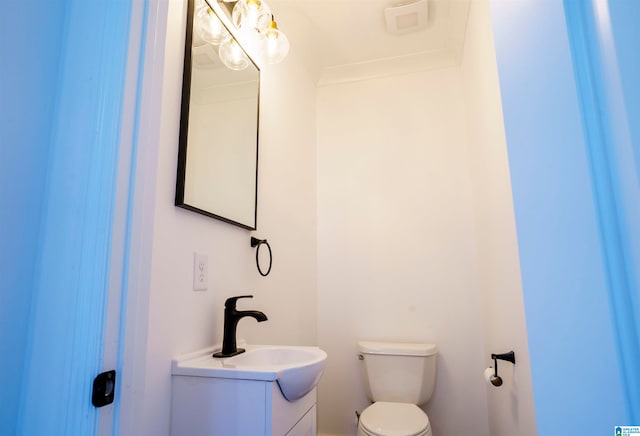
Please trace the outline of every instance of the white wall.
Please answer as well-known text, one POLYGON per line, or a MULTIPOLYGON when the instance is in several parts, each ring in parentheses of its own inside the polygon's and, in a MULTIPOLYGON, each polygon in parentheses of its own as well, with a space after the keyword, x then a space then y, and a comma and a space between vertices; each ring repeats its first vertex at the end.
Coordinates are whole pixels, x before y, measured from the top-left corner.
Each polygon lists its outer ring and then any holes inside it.
POLYGON ((355 434, 355 410, 363 410, 368 404, 361 381, 356 353, 358 339, 433 342, 439 346, 437 381, 434 396, 426 407, 435 435, 489 435, 486 395, 482 372, 486 365, 480 296, 476 283, 474 220, 462 78, 459 67, 325 87, 318 89, 318 343, 329 354, 328 367, 319 388, 319 424, 321 432, 342 435, 355 434))
POLYGON ((472 164, 478 268, 478 283, 484 297, 483 313, 485 322, 485 355, 488 363, 490 354, 515 350, 517 364, 499 363, 499 372, 505 383, 502 388, 498 389, 487 386, 490 430, 491 435, 536 435, 536 428, 529 358, 513 205, 506 144, 490 11, 488 1, 472 1, 468 22, 466 40, 461 68, 467 111, 468 141, 472 164))
POLYGON ((259 324, 251 319, 240 321, 237 335, 255 343, 315 345, 316 341, 316 267, 315 88, 293 52, 284 63, 263 72, 262 82, 258 209, 258 230, 254 233, 174 206, 178 145, 183 51, 186 2, 172 1, 168 3, 165 62, 156 66, 165 70, 162 86, 162 114, 159 124, 144 127, 149 130, 160 129, 159 143, 143 143, 140 147, 158 147, 154 211, 148 225, 154 225, 148 310, 146 325, 146 346, 140 348, 137 355, 143 360, 145 379, 134 381, 143 394, 138 393, 133 407, 142 413, 134 419, 135 434, 167 435, 169 431, 170 388, 170 364, 172 357, 221 341, 224 299, 232 295, 253 294, 255 299, 240 301, 239 307, 264 311, 270 320, 259 324), (274 256, 272 273, 266 278, 259 276, 255 264, 255 250, 249 245, 250 235, 269 239, 274 256), (205 292, 191 291, 194 251, 209 254, 209 290, 205 292))

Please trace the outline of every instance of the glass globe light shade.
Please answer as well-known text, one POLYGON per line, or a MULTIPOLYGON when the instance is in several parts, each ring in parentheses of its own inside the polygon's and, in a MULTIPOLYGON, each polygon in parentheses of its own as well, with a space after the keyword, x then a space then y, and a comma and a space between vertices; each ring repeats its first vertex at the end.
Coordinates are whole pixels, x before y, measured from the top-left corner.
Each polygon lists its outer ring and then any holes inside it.
POLYGON ((275 21, 271 21, 268 28, 264 34, 262 50, 263 59, 269 64, 275 64, 281 62, 288 54, 290 46, 288 39, 284 33, 279 30, 275 21))
POLYGON ((220 45, 218 54, 223 64, 232 70, 242 70, 249 65, 249 59, 235 39, 231 38, 220 45))
POLYGON ((260 0, 238 0, 232 11, 232 23, 239 29, 254 29, 257 31, 263 31, 269 24, 271 17, 271 11, 264 1, 260 0))
POLYGON ((195 9, 196 13, 199 13, 201 9, 202 9, 209 6, 208 5, 205 1, 206 0, 195 0, 195 9))
POLYGON ((197 30, 200 37, 205 41, 216 46, 230 39, 231 35, 215 14, 212 9, 207 6, 207 7, 200 10, 198 14, 198 25, 197 30))

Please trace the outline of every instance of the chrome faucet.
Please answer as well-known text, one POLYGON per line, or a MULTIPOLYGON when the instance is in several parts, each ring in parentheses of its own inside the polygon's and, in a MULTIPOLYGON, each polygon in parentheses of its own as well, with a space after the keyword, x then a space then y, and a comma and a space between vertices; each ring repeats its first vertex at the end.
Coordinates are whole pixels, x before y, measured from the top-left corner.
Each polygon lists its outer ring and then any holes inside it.
POLYGON ((245 317, 253 317, 259 322, 267 321, 267 316, 263 313, 259 311, 240 311, 236 310, 236 303, 239 298, 253 298, 252 295, 229 297, 225 302, 224 320, 223 343, 221 351, 213 354, 213 357, 218 358, 230 357, 244 352, 246 349, 237 348, 236 337, 236 331, 239 320, 245 317))

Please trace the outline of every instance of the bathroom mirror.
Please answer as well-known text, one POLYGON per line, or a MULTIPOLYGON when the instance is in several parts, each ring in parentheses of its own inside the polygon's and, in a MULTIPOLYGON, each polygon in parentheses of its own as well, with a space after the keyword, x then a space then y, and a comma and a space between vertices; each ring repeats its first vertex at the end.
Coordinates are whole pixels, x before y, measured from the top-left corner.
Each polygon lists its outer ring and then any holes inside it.
POLYGON ((177 183, 175 205, 199 213, 251 230, 256 229, 258 149, 259 93, 260 71, 222 22, 214 10, 203 0, 189 0, 188 4, 181 113, 177 183))

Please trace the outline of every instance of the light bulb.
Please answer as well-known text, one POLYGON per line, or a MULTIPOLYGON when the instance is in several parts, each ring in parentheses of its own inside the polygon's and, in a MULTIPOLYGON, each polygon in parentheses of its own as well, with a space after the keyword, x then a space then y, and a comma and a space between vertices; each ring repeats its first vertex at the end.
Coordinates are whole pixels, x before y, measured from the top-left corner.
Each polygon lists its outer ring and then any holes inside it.
POLYGON ((239 0, 234 7, 232 13, 232 20, 235 26, 239 29, 253 29, 257 31, 262 31, 268 26, 271 15, 271 11, 264 1, 260 0, 239 0))
POLYGON ((219 56, 222 62, 231 70, 242 70, 248 66, 249 62, 248 58, 236 40, 233 38, 222 43, 219 48, 219 56))
POLYGON ((264 34, 264 37, 262 51, 262 55, 265 61, 270 64, 275 64, 281 62, 288 54, 290 46, 288 39, 284 33, 279 30, 275 21, 271 21, 268 28, 264 34))
POLYGON ((209 7, 205 0, 196 0, 195 5, 196 14, 197 12, 198 14, 201 10, 202 9, 207 8, 209 7))
POLYGON ((198 33, 203 40, 214 45, 218 45, 231 38, 230 34, 224 26, 211 8, 207 6, 206 8, 201 9, 198 15, 198 33))

